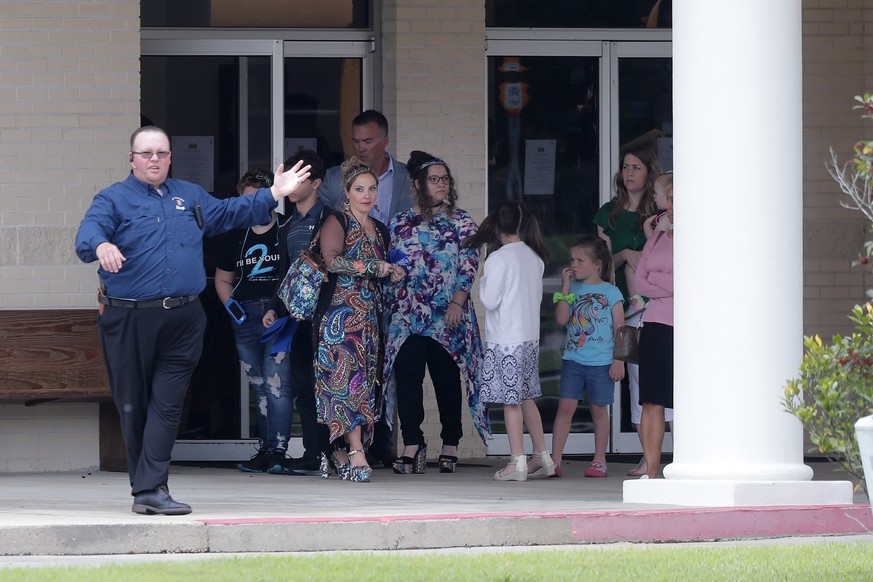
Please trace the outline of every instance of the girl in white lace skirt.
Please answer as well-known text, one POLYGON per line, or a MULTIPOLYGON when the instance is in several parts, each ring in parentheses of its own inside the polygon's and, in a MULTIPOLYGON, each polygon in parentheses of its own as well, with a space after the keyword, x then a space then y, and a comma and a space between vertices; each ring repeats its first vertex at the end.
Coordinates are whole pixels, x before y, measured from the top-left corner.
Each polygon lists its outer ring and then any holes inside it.
POLYGON ((541 417, 533 399, 541 395, 538 365, 540 325, 540 306, 542 298, 542 277, 548 253, 536 219, 520 202, 506 201, 482 222, 477 234, 465 240, 464 247, 478 247, 485 243, 488 251, 479 288, 480 299, 486 310, 486 336, 480 395, 482 402, 503 403, 504 418, 511 454, 510 461, 505 468, 495 473, 494 479, 501 481, 526 481, 528 477, 547 477, 554 474, 554 464, 546 447, 541 417), (533 444, 533 457, 529 465, 524 452, 524 429, 526 425, 533 444))

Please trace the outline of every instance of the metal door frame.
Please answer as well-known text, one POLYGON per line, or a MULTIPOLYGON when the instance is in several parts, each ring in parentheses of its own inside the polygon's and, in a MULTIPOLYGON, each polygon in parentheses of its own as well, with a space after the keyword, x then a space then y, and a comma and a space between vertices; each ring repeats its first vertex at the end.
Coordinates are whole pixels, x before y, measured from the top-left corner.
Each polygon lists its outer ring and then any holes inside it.
MULTIPOLYGON (((141 56, 227 56, 244 58, 258 56, 271 57, 271 112, 272 124, 271 149, 274 168, 283 161, 284 113, 284 95, 285 91, 284 58, 359 58, 362 62, 362 110, 374 108, 376 103, 376 78, 377 56, 375 39, 370 31, 337 31, 237 29, 231 30, 144 29, 142 33, 141 56)), ((177 440, 171 457, 175 461, 221 461, 247 459, 257 444, 257 439, 237 439, 177 440)), ((245 377, 241 372, 240 385, 240 434, 246 434, 249 426, 249 387, 245 377)), ((245 78, 240 78, 240 121, 245 124, 247 101, 245 78)), ((291 437, 287 451, 293 456, 302 456, 303 449, 300 437, 291 437)), ((243 126, 239 134, 241 152, 249 151, 246 143, 248 132, 243 126)), ((241 170, 248 167, 247 160, 240 160, 241 170)), ((241 67, 241 77, 247 73, 241 67)))
MULTIPOLYGON (((612 196, 612 177, 617 170, 617 158, 619 153, 618 76, 619 60, 623 58, 660 58, 672 56, 672 31, 663 29, 597 30, 554 29, 542 30, 519 29, 487 29, 486 57, 513 56, 600 57, 599 110, 600 127, 609 129, 600 132, 599 155, 600 177, 600 204, 606 203, 612 196)), ((611 408, 611 423, 610 440, 607 451, 611 453, 641 453, 641 446, 636 432, 621 432, 621 387, 618 382, 615 387, 615 403, 611 408)), ((594 449, 594 433, 571 433, 565 447, 565 454, 591 454, 594 449)), ((487 443, 487 455, 510 455, 508 439, 505 434, 499 434, 487 443)), ((664 452, 672 452, 672 432, 665 433, 664 452)), ((560 285, 560 280, 546 279, 543 286, 560 285)), ((530 451, 531 443, 529 436, 525 434, 525 448, 530 451)), ((551 450, 551 434, 546 433, 546 446, 551 450)))

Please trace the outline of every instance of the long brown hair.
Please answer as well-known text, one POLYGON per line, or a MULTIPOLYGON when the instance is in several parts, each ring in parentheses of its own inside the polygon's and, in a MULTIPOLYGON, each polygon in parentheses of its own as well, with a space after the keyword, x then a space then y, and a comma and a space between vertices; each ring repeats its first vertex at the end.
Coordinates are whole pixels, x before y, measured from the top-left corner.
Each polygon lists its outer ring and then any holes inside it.
POLYGON ((629 194, 622 177, 622 169, 626 155, 632 155, 638 158, 646 167, 648 172, 645 192, 638 208, 638 221, 640 230, 647 218, 654 215, 657 211, 654 199, 654 183, 657 176, 661 174, 659 162, 653 149, 647 146, 636 145, 623 148, 619 157, 619 168, 613 179, 615 195, 612 199, 612 207, 609 214, 608 223, 612 227, 620 214, 626 210, 630 199, 629 194))

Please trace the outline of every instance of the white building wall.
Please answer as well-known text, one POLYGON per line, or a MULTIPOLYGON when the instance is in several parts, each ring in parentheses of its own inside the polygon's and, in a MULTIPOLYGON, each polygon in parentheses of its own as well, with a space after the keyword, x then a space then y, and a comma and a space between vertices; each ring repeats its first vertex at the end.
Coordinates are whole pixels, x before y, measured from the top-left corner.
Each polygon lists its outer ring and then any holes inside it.
POLYGON ((14 405, 0 405, 0 473, 25 472, 75 471, 96 471, 99 466, 99 425, 98 404, 48 403, 34 406, 14 405))

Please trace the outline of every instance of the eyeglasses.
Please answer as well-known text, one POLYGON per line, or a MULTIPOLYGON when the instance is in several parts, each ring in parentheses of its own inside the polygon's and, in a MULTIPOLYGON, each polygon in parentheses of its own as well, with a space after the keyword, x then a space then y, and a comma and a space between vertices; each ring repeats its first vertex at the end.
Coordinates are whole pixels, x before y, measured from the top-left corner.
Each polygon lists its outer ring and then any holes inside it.
POLYGON ((445 175, 441 176, 432 175, 427 177, 428 182, 431 184, 436 185, 441 182, 446 185, 450 184, 451 179, 449 175, 445 175))
POLYGON ((157 156, 160 159, 165 159, 170 156, 171 152, 167 151, 147 152, 149 151, 137 152, 134 151, 130 154, 137 155, 145 160, 150 160, 153 156, 157 156))

